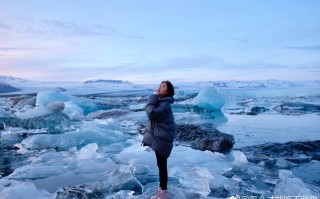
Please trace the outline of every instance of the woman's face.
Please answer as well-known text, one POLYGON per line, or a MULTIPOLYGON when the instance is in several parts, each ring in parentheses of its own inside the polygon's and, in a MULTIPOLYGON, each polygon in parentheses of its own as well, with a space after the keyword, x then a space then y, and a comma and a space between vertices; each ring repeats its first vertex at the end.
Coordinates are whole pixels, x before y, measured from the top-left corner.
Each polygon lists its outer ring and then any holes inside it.
POLYGON ((159 96, 162 97, 168 94, 167 89, 167 84, 165 83, 161 83, 157 91, 159 96))

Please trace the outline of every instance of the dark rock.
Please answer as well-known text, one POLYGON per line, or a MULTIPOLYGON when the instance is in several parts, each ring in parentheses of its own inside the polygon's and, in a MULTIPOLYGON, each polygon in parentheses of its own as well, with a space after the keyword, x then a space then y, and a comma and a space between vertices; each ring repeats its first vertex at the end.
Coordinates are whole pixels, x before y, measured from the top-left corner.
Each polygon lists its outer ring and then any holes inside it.
POLYGON ((57 113, 52 113, 28 119, 21 119, 13 117, 0 117, 0 120, 8 126, 15 127, 20 127, 26 129, 38 129, 45 128, 53 130, 61 130, 66 127, 69 126, 70 122, 68 116, 62 113, 56 112, 57 113))
POLYGON ((223 133, 214 128, 205 127, 201 127, 196 125, 188 124, 184 124, 182 125, 178 125, 177 128, 176 137, 176 141, 180 142, 182 144, 186 144, 190 145, 191 148, 199 150, 208 150, 213 152, 228 153, 229 153, 232 148, 234 144, 234 137, 231 135, 223 133))
POLYGON ((34 107, 36 103, 36 97, 34 96, 24 95, 20 95, 22 96, 12 97, 8 98, 8 104, 9 104, 14 107, 18 109, 20 109, 26 105, 30 105, 30 106, 34 107))
POLYGON ((6 156, 0 151, 0 177, 8 176, 9 175, 14 171, 11 167, 10 162, 6 156))
POLYGON ((266 162, 267 164, 271 164, 273 161, 273 159, 282 158, 288 161, 295 163, 300 163, 309 162, 312 160, 320 160, 320 140, 315 141, 304 141, 298 142, 276 143, 268 143, 256 146, 250 146, 242 148, 241 151, 246 155, 247 159, 251 162, 258 163, 262 161, 266 162))
POLYGON ((19 153, 17 153, 18 147, 6 145, 2 143, 0 145, 0 178, 10 175, 16 168, 22 166, 20 165, 25 165, 30 163, 27 157, 19 153))
MULTIPOLYGON (((252 196, 249 198, 263 198, 266 196, 270 196, 272 195, 272 191, 276 185, 271 181, 266 180, 266 175, 270 175, 271 178, 275 178, 274 177, 279 175, 279 173, 278 172, 268 171, 267 173, 265 169, 258 169, 250 170, 253 168, 249 167, 243 167, 241 168, 237 167, 233 167, 232 169, 225 172, 221 175, 223 176, 230 179, 234 180, 235 179, 242 179, 238 182, 232 187, 231 188, 229 184, 227 191, 230 193, 234 192, 236 187, 239 186, 239 190, 236 191, 237 195, 252 196)), ((222 198, 226 198, 228 197, 219 196, 219 195, 217 197, 222 198)), ((228 195, 229 197, 232 195, 228 195)))
POLYGON ((46 109, 52 112, 61 112, 65 109, 65 105, 63 101, 53 101, 46 105, 46 109))
POLYGON ((223 187, 219 187, 214 189, 211 188, 211 191, 209 195, 208 195, 209 197, 220 198, 228 198, 229 194, 229 191, 227 190, 223 187))
POLYGON ((0 121, 0 130, 4 130, 5 128, 5 124, 4 123, 0 121))
POLYGON ((244 111, 241 111, 237 112, 230 112, 231 116, 232 114, 239 115, 244 115, 248 114, 244 111))
POLYGON ((256 106, 257 107, 252 107, 250 110, 250 112, 241 111, 237 112, 231 112, 230 114, 245 115, 257 115, 261 113, 263 113, 269 110, 264 107, 260 107, 256 106))
POLYGON ((106 196, 101 191, 97 190, 91 191, 93 190, 77 187, 78 186, 75 186, 71 187, 64 187, 62 188, 58 191, 55 199, 59 199, 74 198, 89 199, 93 198, 98 199, 104 199, 106 196))
POLYGON ((264 107, 254 107, 250 109, 251 113, 256 115, 260 113, 266 112, 268 110, 264 107))

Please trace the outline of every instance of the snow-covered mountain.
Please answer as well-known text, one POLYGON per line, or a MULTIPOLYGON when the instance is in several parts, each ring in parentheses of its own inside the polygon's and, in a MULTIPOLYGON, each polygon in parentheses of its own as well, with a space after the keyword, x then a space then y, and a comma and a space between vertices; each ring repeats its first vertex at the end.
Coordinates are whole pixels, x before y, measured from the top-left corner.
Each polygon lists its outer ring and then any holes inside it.
POLYGON ((100 79, 96 80, 88 80, 83 83, 86 84, 119 84, 117 85, 121 84, 128 85, 128 84, 132 85, 133 83, 128 81, 120 80, 109 80, 100 79))
POLYGON ((86 88, 96 88, 112 90, 117 89, 130 89, 130 90, 134 89, 141 88, 141 85, 134 84, 134 83, 129 81, 123 80, 102 79, 96 79, 98 80, 88 80, 84 82, 83 83, 81 87, 86 88))
MULTIPOLYGON (((45 82, 35 81, 23 79, 15 77, 5 76, 0 76, 0 84, 2 84, 2 93, 10 92, 27 93, 33 93, 37 92, 41 90, 53 89, 64 90, 69 90, 77 91, 77 93, 91 93, 119 90, 156 89, 159 84, 136 84, 132 82, 124 80, 99 79, 95 80, 88 80, 84 82, 59 81, 45 82)), ((178 89, 191 89, 198 90, 204 87, 211 86, 222 89, 226 89, 230 88, 234 89, 249 88, 292 88, 299 87, 320 88, 320 80, 308 81, 294 81, 272 80, 253 80, 247 81, 232 80, 228 81, 213 81, 191 82, 174 82, 174 86, 178 89)))
POLYGON ((19 89, 8 84, 5 83, 1 83, 0 81, 0 93, 5 93, 18 91, 19 89))
POLYGON ((39 84, 41 83, 39 82, 30 80, 22 79, 17 77, 7 76, 0 76, 0 83, 6 84, 17 87, 21 87, 22 85, 39 84))

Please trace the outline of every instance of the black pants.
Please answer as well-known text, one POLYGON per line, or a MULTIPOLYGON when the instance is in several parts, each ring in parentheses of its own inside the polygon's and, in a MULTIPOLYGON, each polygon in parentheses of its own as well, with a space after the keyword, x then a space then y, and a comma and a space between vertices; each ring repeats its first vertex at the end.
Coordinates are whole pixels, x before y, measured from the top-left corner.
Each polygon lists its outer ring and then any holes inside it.
POLYGON ((168 175, 167 166, 167 158, 163 156, 156 152, 155 151, 157 160, 157 165, 159 169, 159 179, 160 183, 159 187, 163 190, 167 190, 168 175))

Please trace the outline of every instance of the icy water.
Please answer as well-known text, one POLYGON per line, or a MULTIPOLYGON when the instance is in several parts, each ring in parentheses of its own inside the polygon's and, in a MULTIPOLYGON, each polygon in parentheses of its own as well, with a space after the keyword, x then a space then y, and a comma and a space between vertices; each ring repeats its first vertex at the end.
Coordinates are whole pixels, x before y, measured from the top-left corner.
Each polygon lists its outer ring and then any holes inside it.
MULTIPOLYGON (((146 118, 144 107, 150 90, 140 90, 136 92, 103 93, 81 97, 64 92, 42 92, 34 96, 1 97, 0 121, 6 123, 4 130, 1 130, 0 185, 0 198, 149 198, 156 191, 158 182, 156 162, 154 152, 148 148, 140 146, 146 118)), ((185 90, 178 88, 176 96, 176 101, 173 107, 177 125, 185 124, 215 129, 234 136, 235 145, 229 153, 196 150, 187 143, 177 141, 168 162, 169 176, 169 190, 172 198, 304 198, 320 198, 320 107, 320 89, 293 88, 289 89, 231 89, 219 90, 217 94, 212 90, 185 90)))
POLYGON ((231 134, 235 136, 235 143, 234 148, 240 149, 245 146, 257 145, 269 142, 285 143, 291 141, 308 141, 319 140, 320 133, 319 128, 320 118, 319 114, 315 113, 311 114, 295 115, 286 115, 276 114, 260 114, 256 116, 246 115, 233 115, 227 114, 228 122, 218 127, 220 131, 231 134))

